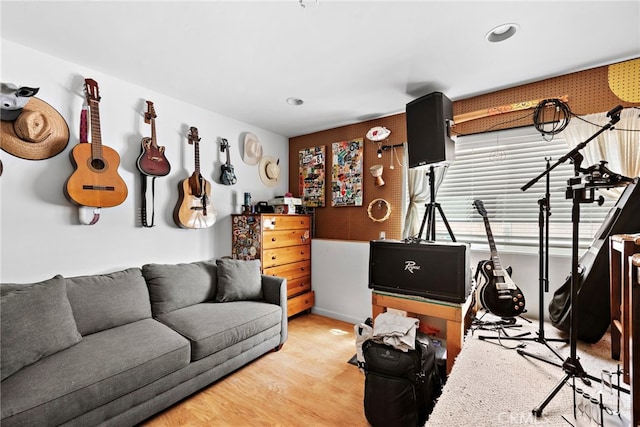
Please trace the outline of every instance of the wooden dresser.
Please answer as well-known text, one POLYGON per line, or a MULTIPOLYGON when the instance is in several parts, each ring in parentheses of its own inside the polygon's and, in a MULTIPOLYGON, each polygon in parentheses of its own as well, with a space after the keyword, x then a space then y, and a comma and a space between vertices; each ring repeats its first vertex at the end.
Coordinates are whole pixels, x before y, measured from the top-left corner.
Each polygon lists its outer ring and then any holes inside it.
POLYGON ((232 215, 232 257, 245 260, 260 259, 263 274, 287 278, 288 312, 289 317, 312 308, 314 304, 314 293, 311 288, 311 215, 273 214, 243 214, 241 215, 232 215))

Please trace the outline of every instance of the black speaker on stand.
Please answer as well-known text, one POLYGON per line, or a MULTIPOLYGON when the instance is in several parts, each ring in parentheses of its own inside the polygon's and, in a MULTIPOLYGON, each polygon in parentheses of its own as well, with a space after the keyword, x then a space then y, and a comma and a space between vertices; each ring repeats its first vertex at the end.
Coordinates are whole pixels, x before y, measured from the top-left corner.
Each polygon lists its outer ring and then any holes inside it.
POLYGON ((454 142, 450 136, 450 125, 453 120, 453 113, 452 102, 442 92, 432 92, 406 104, 406 120, 409 166, 411 168, 427 165, 453 161, 455 156, 454 142))
POLYGON ((439 165, 445 167, 454 160, 455 154, 454 142, 450 136, 450 125, 453 120, 452 101, 440 92, 432 92, 406 104, 406 119, 409 168, 430 165, 427 174, 429 179, 430 197, 419 232, 416 237, 419 241, 426 227, 427 232, 426 241, 435 241, 435 213, 439 212, 453 242, 457 242, 439 203, 435 202, 435 183, 436 177, 434 168, 439 165))

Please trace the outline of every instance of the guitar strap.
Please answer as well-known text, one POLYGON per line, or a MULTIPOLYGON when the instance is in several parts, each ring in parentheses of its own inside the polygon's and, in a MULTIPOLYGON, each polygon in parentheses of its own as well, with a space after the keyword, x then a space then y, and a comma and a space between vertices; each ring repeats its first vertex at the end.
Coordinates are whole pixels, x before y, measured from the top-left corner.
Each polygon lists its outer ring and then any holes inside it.
POLYGON ((155 181, 157 177, 154 176, 152 179, 151 192, 151 222, 149 223, 147 219, 147 201, 146 199, 148 182, 147 184, 148 175, 141 174, 142 180, 142 200, 141 217, 142 225, 147 228, 150 228, 154 226, 155 212, 154 203, 155 205, 155 181))

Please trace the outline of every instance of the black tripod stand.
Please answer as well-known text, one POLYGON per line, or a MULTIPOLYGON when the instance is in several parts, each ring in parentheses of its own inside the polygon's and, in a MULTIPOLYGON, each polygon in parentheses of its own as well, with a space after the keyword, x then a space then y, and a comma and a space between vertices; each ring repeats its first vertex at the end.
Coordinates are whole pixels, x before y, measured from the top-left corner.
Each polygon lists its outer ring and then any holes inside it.
POLYGON ((439 203, 435 202, 435 177, 434 166, 430 164, 428 175, 429 179, 430 195, 430 199, 429 203, 425 205, 426 209, 417 238, 420 239, 424 230, 426 223, 427 225, 426 241, 436 241, 436 225, 435 218, 436 208, 439 213, 453 242, 456 242, 453 232, 445 216, 439 203))
MULTIPOLYGON (((605 131, 611 129, 620 119, 621 106, 617 106, 607 113, 607 117, 611 117, 610 122, 604 126, 587 140, 579 144, 568 153, 559 159, 554 165, 522 187, 524 191, 557 166, 569 159, 573 161, 575 174, 568 182, 567 198, 570 194, 572 201, 572 259, 571 282, 570 345, 570 355, 561 365, 566 375, 549 394, 541 404, 531 411, 537 417, 541 416, 544 409, 562 388, 569 379, 579 378, 584 379, 588 378, 599 382, 599 379, 587 374, 581 365, 577 356, 578 295, 580 284, 579 259, 578 255, 579 235, 580 204, 594 202, 595 185, 590 186, 586 183, 582 183, 580 178, 582 157, 579 153, 589 142, 605 131)), ((576 407, 574 398, 574 418, 576 415, 576 407)))

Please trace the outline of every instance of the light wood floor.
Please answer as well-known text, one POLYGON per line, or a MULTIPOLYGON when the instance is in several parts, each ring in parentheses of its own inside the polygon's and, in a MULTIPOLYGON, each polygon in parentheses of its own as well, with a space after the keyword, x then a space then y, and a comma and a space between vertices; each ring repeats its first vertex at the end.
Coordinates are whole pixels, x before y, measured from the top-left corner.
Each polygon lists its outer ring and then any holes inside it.
POLYGON ((207 426, 368 426, 363 409, 364 376, 357 368, 347 362, 355 353, 353 325, 313 314, 309 314, 290 319, 288 340, 280 351, 267 354, 216 383, 159 414, 142 425, 149 427, 207 426))

